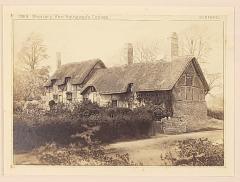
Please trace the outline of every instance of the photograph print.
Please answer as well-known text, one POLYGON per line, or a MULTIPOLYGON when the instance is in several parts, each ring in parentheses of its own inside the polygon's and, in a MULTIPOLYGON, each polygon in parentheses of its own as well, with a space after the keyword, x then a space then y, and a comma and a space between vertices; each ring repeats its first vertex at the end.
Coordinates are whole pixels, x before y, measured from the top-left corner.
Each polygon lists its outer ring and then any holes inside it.
POLYGON ((224 166, 224 89, 225 19, 221 16, 176 15, 130 14, 88 14, 79 12, 79 14, 46 14, 39 12, 35 14, 13 14, 11 18, 12 24, 13 86, 13 120, 12 129, 13 165, 90 166, 224 166))

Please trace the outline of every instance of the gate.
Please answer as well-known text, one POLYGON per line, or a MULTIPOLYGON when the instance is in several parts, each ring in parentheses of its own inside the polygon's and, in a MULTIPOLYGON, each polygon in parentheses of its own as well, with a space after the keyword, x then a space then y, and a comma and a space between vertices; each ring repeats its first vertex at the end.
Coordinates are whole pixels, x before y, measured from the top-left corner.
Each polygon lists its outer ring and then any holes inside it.
POLYGON ((164 124, 162 120, 155 120, 157 121, 153 121, 152 130, 152 135, 155 135, 160 133, 160 134, 164 133, 164 124))

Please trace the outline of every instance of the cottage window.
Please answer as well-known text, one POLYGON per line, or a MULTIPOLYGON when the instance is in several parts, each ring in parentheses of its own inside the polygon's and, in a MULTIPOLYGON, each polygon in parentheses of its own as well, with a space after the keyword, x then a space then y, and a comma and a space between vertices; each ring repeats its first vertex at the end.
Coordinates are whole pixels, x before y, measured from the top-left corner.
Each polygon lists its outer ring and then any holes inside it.
POLYGON ((58 95, 54 94, 53 96, 53 100, 57 101, 58 99, 58 95))
POLYGON ((186 86, 192 86, 193 82, 193 76, 188 76, 187 74, 186 79, 186 86))
POLYGON ((67 92, 66 95, 67 100, 72 100, 72 93, 71 92, 67 92))
POLYGON ((93 87, 91 87, 90 90, 92 92, 96 92, 95 88, 93 87))
POLYGON ((117 100, 112 100, 112 107, 117 107, 117 100))

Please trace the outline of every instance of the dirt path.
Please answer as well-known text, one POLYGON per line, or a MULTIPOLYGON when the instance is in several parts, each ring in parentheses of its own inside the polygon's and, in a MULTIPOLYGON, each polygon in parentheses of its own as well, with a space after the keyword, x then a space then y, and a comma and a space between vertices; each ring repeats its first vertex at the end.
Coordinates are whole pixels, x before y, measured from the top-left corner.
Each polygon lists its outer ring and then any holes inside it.
POLYGON ((211 141, 217 143, 223 143, 223 130, 214 130, 212 131, 208 131, 189 133, 177 135, 165 135, 161 134, 149 139, 140 140, 127 142, 120 142, 108 145, 106 148, 110 150, 111 152, 116 153, 114 152, 128 153, 133 161, 143 163, 143 165, 163 165, 161 160, 160 159, 162 153, 163 155, 168 151, 173 150, 173 147, 175 147, 174 143, 179 140, 182 140, 190 138, 200 138, 204 137, 209 139, 211 141))

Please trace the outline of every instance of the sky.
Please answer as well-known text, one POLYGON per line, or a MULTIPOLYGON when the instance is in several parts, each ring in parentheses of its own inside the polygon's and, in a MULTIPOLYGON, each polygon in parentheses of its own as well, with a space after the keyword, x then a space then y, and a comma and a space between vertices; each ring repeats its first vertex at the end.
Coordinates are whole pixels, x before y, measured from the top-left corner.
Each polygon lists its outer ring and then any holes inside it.
MULTIPOLYGON (((209 73, 222 72, 223 68, 223 39, 222 22, 192 21, 104 21, 84 20, 80 21, 60 20, 20 20, 15 22, 14 29, 14 45, 15 59, 17 59, 17 54, 23 45, 23 43, 32 32, 36 33, 41 35, 48 50, 49 59, 44 61, 43 64, 51 66, 51 73, 55 71, 56 67, 56 52, 61 52, 62 64, 71 62, 80 61, 96 58, 100 58, 108 67, 113 66, 127 64, 124 60, 120 59, 120 54, 126 44, 126 43, 145 42, 158 41, 163 49, 167 48, 168 38, 171 32, 176 32, 180 36, 188 31, 192 29, 196 29, 201 32, 204 32, 203 36, 207 35, 211 49, 208 55, 208 63, 207 68, 209 73)), ((163 50, 163 54, 167 51, 163 50)))
MULTIPOLYGON (((126 46, 126 43, 142 42, 144 45, 155 41, 159 42, 159 46, 163 49, 158 58, 162 58, 167 51, 169 42, 168 38, 172 32, 176 32, 180 40, 185 35, 191 32, 196 32, 205 38, 209 44, 210 50, 207 55, 207 63, 201 66, 210 74, 215 73, 219 73, 223 74, 223 25, 221 21, 170 21, 162 19, 161 21, 137 21, 113 20, 109 21, 85 20, 21 20, 15 21, 14 28, 14 60, 18 60, 17 55, 23 45, 23 42, 28 38, 31 33, 35 33, 40 35, 44 41, 44 43, 47 47, 47 52, 50 57, 41 64, 46 66, 50 66, 50 75, 56 70, 56 53, 60 51, 61 55, 62 64, 73 62, 82 61, 97 58, 101 59, 107 67, 123 65, 127 63, 127 60, 122 59, 122 52, 126 46)), ((222 97, 223 93, 223 88, 215 88, 213 91, 215 95, 222 97)), ((211 100, 211 96, 208 96, 207 100, 211 100)), ((223 83, 223 79, 218 81, 223 83)))

